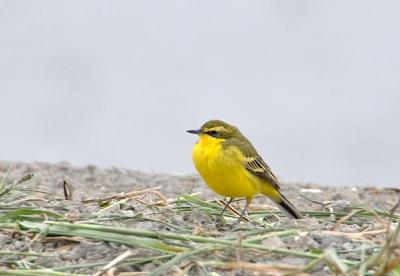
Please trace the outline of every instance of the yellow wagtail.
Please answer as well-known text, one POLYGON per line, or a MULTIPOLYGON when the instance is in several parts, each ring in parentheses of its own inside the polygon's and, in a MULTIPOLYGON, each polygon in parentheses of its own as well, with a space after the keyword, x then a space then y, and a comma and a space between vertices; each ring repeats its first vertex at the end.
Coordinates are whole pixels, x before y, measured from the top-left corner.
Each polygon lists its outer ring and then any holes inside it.
POLYGON ((239 219, 244 215, 254 196, 260 193, 268 197, 275 202, 278 206, 288 217, 297 219, 302 217, 301 213, 295 208, 281 192, 278 181, 270 169, 247 138, 234 126, 219 120, 213 120, 206 122, 199 130, 189 130, 187 132, 199 135, 200 139, 195 145, 192 152, 194 165, 201 176, 210 188, 218 194, 230 199, 223 209, 221 215, 222 216, 225 210, 235 197, 246 197, 246 204, 239 219))

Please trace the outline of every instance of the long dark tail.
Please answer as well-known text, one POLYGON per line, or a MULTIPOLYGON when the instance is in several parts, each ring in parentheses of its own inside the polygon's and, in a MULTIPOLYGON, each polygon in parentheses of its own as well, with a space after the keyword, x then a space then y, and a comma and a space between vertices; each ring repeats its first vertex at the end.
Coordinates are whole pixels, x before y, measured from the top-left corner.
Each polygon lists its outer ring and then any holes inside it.
POLYGON ((276 203, 283 213, 287 216, 292 219, 300 219, 303 217, 301 213, 295 208, 283 194, 281 194, 281 202, 276 202, 276 203))

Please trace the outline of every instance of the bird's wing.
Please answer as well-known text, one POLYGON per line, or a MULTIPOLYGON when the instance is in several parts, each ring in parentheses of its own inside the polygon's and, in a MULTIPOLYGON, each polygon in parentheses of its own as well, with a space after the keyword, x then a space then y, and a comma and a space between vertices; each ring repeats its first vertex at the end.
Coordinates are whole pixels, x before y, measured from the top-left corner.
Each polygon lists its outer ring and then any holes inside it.
POLYGON ((277 179, 268 166, 264 161, 259 155, 248 139, 241 135, 240 139, 228 139, 222 143, 227 148, 231 146, 238 148, 244 156, 244 165, 247 170, 256 176, 262 179, 271 185, 278 190, 280 189, 279 184, 277 179))
POLYGON ((266 181, 278 190, 280 189, 279 184, 277 179, 268 166, 264 161, 259 155, 254 155, 256 156, 250 156, 245 158, 245 166, 248 171, 266 181))

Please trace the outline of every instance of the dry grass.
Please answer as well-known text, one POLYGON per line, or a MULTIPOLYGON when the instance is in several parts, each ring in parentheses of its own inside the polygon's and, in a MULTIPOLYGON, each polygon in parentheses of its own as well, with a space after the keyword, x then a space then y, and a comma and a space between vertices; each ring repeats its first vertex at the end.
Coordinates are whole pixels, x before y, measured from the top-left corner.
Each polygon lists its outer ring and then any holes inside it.
POLYGON ((281 213, 266 206, 253 205, 249 213, 248 221, 238 225, 234 224, 240 213, 234 205, 227 210, 222 224, 213 224, 221 210, 221 201, 206 201, 198 195, 188 195, 177 198, 168 198, 161 193, 159 187, 137 191, 105 198, 100 198, 82 201, 73 201, 73 183, 64 180, 64 195, 57 195, 32 189, 20 188, 21 184, 29 185, 29 181, 34 181, 34 175, 29 174, 17 181, 11 182, 6 178, 0 182, 0 230, 2 234, 23 237, 26 242, 25 246, 16 251, 0 251, 0 275, 87 275, 87 272, 94 275, 145 275, 141 271, 120 272, 121 268, 134 266, 137 270, 145 269, 145 264, 154 264, 146 275, 182 275, 194 273, 199 274, 228 274, 233 271, 254 275, 307 275, 312 272, 322 270, 340 275, 400 275, 399 218, 396 207, 388 212, 348 206, 349 212, 304 211, 306 217, 303 221, 289 223, 282 219, 281 213), (42 258, 48 258, 69 250, 75 245, 87 241, 100 241, 117 245, 126 245, 111 261, 62 265, 56 263, 46 268, 36 261, 42 258), (298 241, 314 233, 326 238, 333 236, 344 236, 358 244, 352 251, 360 253, 357 259, 345 258, 334 248, 308 250, 300 250, 268 245, 265 241, 289 238, 298 241), (34 252, 30 246, 35 243, 55 243, 63 242, 54 252, 34 252), (164 231, 144 229, 134 226, 144 222, 149 222, 166 227, 164 231), (346 232, 341 230, 342 225, 362 225, 360 232, 346 232), (278 261, 290 256, 291 259, 307 260, 302 266, 278 261), (99 207, 96 212, 75 212, 75 210, 88 208, 95 205, 99 207), (137 212, 128 210, 133 203, 143 209, 137 212), (132 251, 139 248, 145 252, 141 258, 132 251), (180 218, 180 224, 174 223, 172 218, 180 218), (37 196, 45 193, 45 198, 37 196))

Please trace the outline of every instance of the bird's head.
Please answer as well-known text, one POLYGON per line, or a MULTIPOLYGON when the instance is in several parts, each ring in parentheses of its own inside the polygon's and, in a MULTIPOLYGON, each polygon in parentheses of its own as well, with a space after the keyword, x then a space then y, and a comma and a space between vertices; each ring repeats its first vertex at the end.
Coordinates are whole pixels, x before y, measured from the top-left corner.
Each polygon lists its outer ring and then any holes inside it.
POLYGON ((223 140, 242 137, 242 135, 238 129, 234 126, 220 120, 210 120, 201 126, 201 128, 196 130, 189 130, 187 131, 188 133, 197 134, 201 137, 215 139, 219 139, 223 140))

